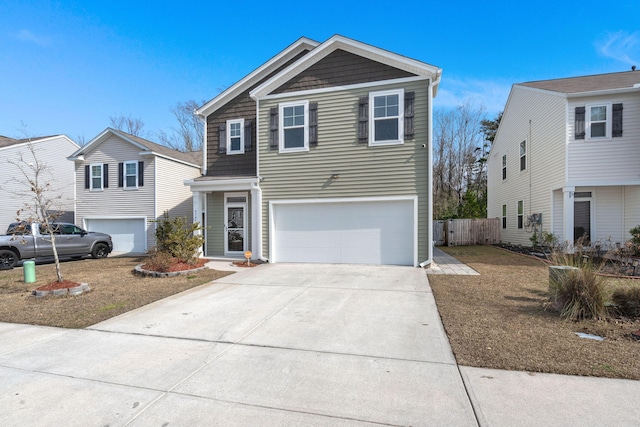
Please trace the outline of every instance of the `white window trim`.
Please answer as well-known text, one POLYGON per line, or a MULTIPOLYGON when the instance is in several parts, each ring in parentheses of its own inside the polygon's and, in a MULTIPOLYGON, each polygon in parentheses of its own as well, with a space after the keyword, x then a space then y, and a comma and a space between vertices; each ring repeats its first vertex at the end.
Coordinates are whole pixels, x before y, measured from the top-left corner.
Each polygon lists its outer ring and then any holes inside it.
POLYGON ((612 138, 612 103, 598 103, 596 104, 590 104, 586 105, 585 112, 585 140, 608 140, 612 138), (591 137, 591 109, 594 107, 602 107, 602 106, 606 107, 606 115, 605 136, 599 137, 591 137))
POLYGON ((505 153, 502 157, 502 165, 501 169, 502 177, 502 181, 506 181, 507 177, 507 172, 506 174, 507 166, 507 156, 505 153))
POLYGON ((501 224, 501 228, 503 229, 507 229, 507 212, 508 212, 506 204, 503 204, 501 210, 502 208, 501 214, 502 212, 501 220, 502 218, 501 224))
POLYGON ((103 164, 101 163, 92 163, 94 164, 90 164, 90 190, 93 191, 103 191, 104 187, 104 171, 103 164), (97 166, 100 170, 99 179, 100 177, 100 187, 98 188, 94 187, 94 181, 93 168, 97 166))
POLYGON ((138 162, 136 161, 127 161, 123 163, 123 175, 122 179, 123 184, 123 188, 128 190, 137 189, 139 180, 138 173, 138 162), (128 186, 127 183, 127 165, 129 164, 133 164, 135 169, 135 185, 133 186, 128 186))
POLYGON ((244 154, 245 137, 244 134, 244 119, 236 119, 232 120, 227 120, 226 125, 227 132, 226 133, 226 144, 227 148, 226 152, 228 155, 239 154, 244 154), (240 150, 231 150, 231 124, 240 124, 240 150))
POLYGON ((526 159, 527 153, 527 142, 528 141, 524 140, 520 142, 519 147, 519 154, 520 152, 519 161, 519 165, 520 171, 525 171, 527 168, 527 163, 526 159), (523 156, 525 158, 524 165, 524 169, 522 166, 522 160, 523 156), (524 143, 524 154, 522 153, 522 149, 524 143))
POLYGON ((394 89, 396 90, 391 90, 372 92, 369 93, 369 146, 395 145, 404 143, 404 89, 394 89), (375 97, 381 96, 385 96, 387 95, 398 95, 399 100, 398 105, 399 110, 398 113, 398 139, 393 140, 375 141, 375 129, 374 104, 375 97))
POLYGON ((524 200, 519 200, 517 203, 517 209, 518 229, 523 229, 524 227, 524 200), (522 207, 522 212, 520 212, 520 207, 522 207), (522 217, 522 220, 520 221, 520 217, 522 217), (520 226, 520 222, 522 223, 522 226, 520 226))
POLYGON ((309 151, 309 103, 308 99, 303 101, 294 101, 279 104, 279 114, 278 118, 279 124, 279 152, 298 152, 309 151), (285 148, 284 108, 289 107, 302 106, 304 107, 304 147, 285 148))

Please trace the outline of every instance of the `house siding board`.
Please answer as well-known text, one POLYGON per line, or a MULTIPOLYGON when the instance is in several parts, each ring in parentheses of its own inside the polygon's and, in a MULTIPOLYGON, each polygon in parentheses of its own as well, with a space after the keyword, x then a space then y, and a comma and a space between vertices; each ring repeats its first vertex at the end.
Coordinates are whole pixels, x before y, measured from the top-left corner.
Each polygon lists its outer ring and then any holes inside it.
POLYGON ((428 150, 421 147, 428 142, 428 80, 401 84, 397 83, 366 89, 337 90, 306 97, 294 96, 282 99, 260 101, 260 150, 263 203, 263 251, 268 257, 269 243, 269 200, 397 196, 418 196, 418 231, 419 235, 418 256, 421 261, 426 259, 430 232, 428 228, 428 150), (360 96, 367 95, 370 91, 403 88, 407 91, 415 91, 415 138, 408 140, 402 145, 372 147, 358 142, 358 104, 360 96), (300 99, 318 102, 318 146, 310 148, 309 152, 291 153, 281 153, 268 147, 269 109, 279 103, 300 99), (338 180, 331 180, 331 174, 339 174, 338 180))
POLYGON ((193 222, 193 203, 192 194, 188 186, 184 186, 184 180, 197 178, 200 174, 200 169, 163 158, 156 158, 157 172, 157 198, 156 203, 158 216, 160 219, 166 210, 170 217, 186 217, 189 224, 193 222))
POLYGON ((553 205, 552 209, 553 221, 553 225, 551 231, 555 236, 564 236, 563 212, 564 200, 563 190, 553 190, 553 205))
POLYGON ((502 205, 507 204, 507 228, 500 230, 502 241, 525 245, 530 245, 531 233, 525 228, 517 229, 517 204, 519 200, 524 200, 524 218, 533 213, 542 213, 542 230, 551 232, 553 218, 551 209, 554 190, 562 188, 564 184, 565 145, 566 137, 565 114, 566 102, 562 96, 524 89, 514 85, 498 134, 491 150, 488 162, 489 173, 488 184, 488 217, 502 217, 502 205), (527 140, 527 169, 520 171, 519 143, 527 140), (502 157, 507 154, 507 179, 502 181, 502 157))
POLYGON ((569 104, 568 183, 591 183, 596 182, 606 185, 610 183, 638 182, 640 178, 640 119, 640 97, 634 94, 628 94, 612 97, 595 97, 572 99, 569 104), (573 134, 573 130, 575 118, 575 107, 599 103, 623 103, 623 136, 600 141, 586 139, 576 140, 573 134))
POLYGON ((365 58, 343 50, 338 49, 300 73, 277 89, 272 93, 289 93, 306 90, 349 85, 416 76, 414 74, 365 58))
MULTIPOLYGON (((155 184, 154 180, 156 163, 152 156, 139 156, 140 149, 116 136, 111 136, 86 155, 84 163, 76 162, 76 186, 77 204, 76 223, 82 225, 85 217, 146 217, 148 222, 154 218, 154 200, 155 184), (126 161, 144 161, 144 186, 134 190, 126 190, 118 186, 117 164, 126 161), (84 165, 94 163, 109 164, 109 187, 99 191, 91 191, 84 188, 84 165)), ((147 223, 147 240, 149 248, 155 244, 154 227, 152 223, 147 223)))
MULTIPOLYGON (((623 193, 623 188, 619 186, 612 187, 601 187, 595 188, 593 192, 595 197, 592 203, 595 203, 595 222, 593 217, 592 220, 595 230, 592 230, 591 240, 604 243, 609 242, 624 242, 624 237, 625 233, 624 226, 623 193)), ((579 187, 575 191, 582 191, 579 187)))
POLYGON ((208 221, 206 234, 207 240, 207 256, 224 256, 224 193, 220 192, 215 192, 211 193, 207 193, 207 215, 208 221))
POLYGON ((624 203, 624 241, 625 241, 631 238, 630 230, 640 224, 640 186, 637 185, 633 186, 625 186, 623 191, 624 203))
MULTIPOLYGON (((65 137, 61 136, 40 141, 32 142, 37 159, 44 163, 52 176, 50 196, 55 197, 61 195, 56 209, 70 213, 64 217, 73 222, 74 200, 74 164, 65 158, 80 148, 65 137)), ((33 158, 26 144, 21 144, 9 145, 0 149, 0 158, 2 165, 0 169, 0 180, 2 188, 2 208, 0 212, 0 233, 4 233, 7 229, 9 224, 16 221, 16 214, 18 210, 24 207, 25 203, 31 204, 31 196, 20 197, 14 193, 25 190, 26 186, 24 180, 21 176, 18 166, 9 164, 9 160, 20 166, 20 155, 27 164, 33 162, 33 158)))

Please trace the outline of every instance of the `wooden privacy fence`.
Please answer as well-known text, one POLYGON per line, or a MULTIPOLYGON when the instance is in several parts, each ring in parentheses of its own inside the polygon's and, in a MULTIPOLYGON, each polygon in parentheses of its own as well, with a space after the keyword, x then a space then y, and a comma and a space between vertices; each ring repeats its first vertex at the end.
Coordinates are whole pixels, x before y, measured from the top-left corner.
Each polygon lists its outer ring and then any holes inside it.
POLYGON ((435 245, 459 246, 464 245, 482 245, 499 243, 500 239, 499 226, 500 228, 500 218, 464 219, 436 220, 433 223, 434 228, 433 233, 435 245))

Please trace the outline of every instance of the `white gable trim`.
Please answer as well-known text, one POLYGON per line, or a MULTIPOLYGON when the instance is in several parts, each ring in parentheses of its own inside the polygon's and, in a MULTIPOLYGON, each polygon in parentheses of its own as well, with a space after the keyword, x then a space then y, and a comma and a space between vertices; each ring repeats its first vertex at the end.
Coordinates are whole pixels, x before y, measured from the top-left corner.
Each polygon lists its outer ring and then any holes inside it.
MULTIPOLYGON (((336 50, 340 49, 360 56, 381 63, 421 76, 427 77, 434 80, 438 80, 442 70, 437 67, 406 57, 369 45, 339 35, 335 35, 296 62, 280 72, 251 91, 250 96, 254 99, 262 98, 303 71, 321 60, 336 50)), ((434 87, 434 92, 438 90, 434 87)))
POLYGON ((81 156, 86 154, 98 147, 100 144, 106 140, 112 135, 116 136, 144 151, 148 151, 148 148, 136 142, 112 128, 107 128, 97 136, 91 140, 88 144, 78 150, 68 157, 69 160, 81 160, 81 156))
POLYGON ((0 147, 0 151, 5 150, 27 146, 30 144, 33 145, 45 142, 56 139, 62 138, 66 140, 74 145, 78 148, 80 147, 75 141, 71 140, 67 135, 61 134, 62 135, 57 135, 49 137, 43 138, 33 138, 33 140, 11 145, 6 146, 4 147, 0 147))
POLYGON ((304 37, 302 37, 284 50, 275 56, 248 75, 195 111, 195 113, 201 117, 206 117, 246 90, 262 77, 267 74, 275 70, 276 68, 294 57, 304 50, 311 50, 318 46, 320 43, 304 37))

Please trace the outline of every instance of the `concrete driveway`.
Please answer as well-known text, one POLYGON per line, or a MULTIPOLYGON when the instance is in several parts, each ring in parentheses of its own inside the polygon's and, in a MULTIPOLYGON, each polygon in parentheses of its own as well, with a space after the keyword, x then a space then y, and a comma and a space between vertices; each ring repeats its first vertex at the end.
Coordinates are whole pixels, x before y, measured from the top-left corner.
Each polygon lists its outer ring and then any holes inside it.
POLYGON ((406 267, 276 264, 246 270, 141 308, 83 330, 67 330, 0 323, 0 419, 3 425, 278 425, 441 425, 474 426, 478 424, 446 338, 424 270, 406 267))

